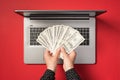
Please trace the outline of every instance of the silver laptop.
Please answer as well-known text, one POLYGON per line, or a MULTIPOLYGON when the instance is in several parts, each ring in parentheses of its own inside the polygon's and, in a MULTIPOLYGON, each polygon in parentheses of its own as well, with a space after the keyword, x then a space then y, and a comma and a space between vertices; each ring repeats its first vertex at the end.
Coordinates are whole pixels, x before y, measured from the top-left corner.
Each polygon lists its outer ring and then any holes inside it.
MULTIPOLYGON (((94 10, 90 11, 91 10, 79 11, 81 10, 77 11, 58 11, 34 10, 16 10, 14 11, 24 16, 24 35, 24 63, 27 64, 45 64, 43 57, 45 48, 42 47, 36 40, 38 36, 40 33, 41 32, 48 27, 54 25, 59 25, 61 24, 71 26, 75 29, 76 29, 82 34, 85 39, 85 41, 81 44, 75 50, 77 54, 75 62, 75 64, 95 64, 96 62, 96 22, 96 16, 107 11, 102 10, 98 11, 94 10)), ((60 58, 58 63, 61 64, 62 62, 62 58, 61 60, 60 58)))

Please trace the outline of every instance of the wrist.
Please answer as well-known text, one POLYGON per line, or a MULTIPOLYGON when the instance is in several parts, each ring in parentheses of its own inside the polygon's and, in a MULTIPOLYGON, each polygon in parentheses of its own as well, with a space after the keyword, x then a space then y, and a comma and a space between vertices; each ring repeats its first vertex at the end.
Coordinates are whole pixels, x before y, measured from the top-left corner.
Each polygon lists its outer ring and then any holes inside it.
POLYGON ((74 68, 74 66, 66 66, 68 67, 64 67, 64 70, 65 72, 69 70, 74 68))
POLYGON ((54 72, 56 71, 56 68, 54 67, 48 67, 46 68, 54 72))

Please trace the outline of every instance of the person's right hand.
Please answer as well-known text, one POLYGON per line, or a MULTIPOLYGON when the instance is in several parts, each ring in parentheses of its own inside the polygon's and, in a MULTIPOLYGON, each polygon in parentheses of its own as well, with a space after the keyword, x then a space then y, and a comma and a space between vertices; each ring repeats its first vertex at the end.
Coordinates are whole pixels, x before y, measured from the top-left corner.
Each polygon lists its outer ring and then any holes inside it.
POLYGON ((47 69, 49 69, 55 72, 57 65, 58 60, 60 53, 60 49, 57 49, 55 54, 53 56, 52 53, 47 49, 46 48, 44 55, 44 59, 46 63, 47 67, 47 69))
POLYGON ((65 72, 70 69, 74 68, 74 63, 76 56, 76 52, 74 50, 69 54, 68 55, 63 47, 61 48, 61 52, 63 55, 63 68, 65 72))

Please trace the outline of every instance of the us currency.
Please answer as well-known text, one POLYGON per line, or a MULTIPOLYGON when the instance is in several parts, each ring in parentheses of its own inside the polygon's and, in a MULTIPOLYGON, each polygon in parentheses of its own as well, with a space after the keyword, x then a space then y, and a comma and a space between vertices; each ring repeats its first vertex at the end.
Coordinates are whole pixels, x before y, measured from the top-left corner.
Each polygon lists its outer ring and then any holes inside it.
POLYGON ((42 39, 40 39, 40 37, 35 40, 43 46, 43 47, 48 49, 48 47, 42 39))
POLYGON ((53 51, 55 48, 56 42, 58 38, 57 37, 58 27, 57 26, 53 26, 53 37, 54 35, 53 40, 53 44, 54 42, 53 47, 53 51))
POLYGON ((50 37, 52 37, 48 35, 50 34, 48 30, 50 28, 46 29, 43 33, 42 32, 40 36, 43 36, 46 43, 46 45, 47 45, 49 50, 52 50, 52 46, 51 42, 52 38, 50 41, 50 37))
POLYGON ((81 34, 77 31, 63 44, 63 46, 65 49, 67 53, 69 53, 73 50, 81 44, 79 43, 81 43, 85 40, 81 34))
POLYGON ((67 31, 69 26, 65 26, 63 25, 59 28, 61 28, 58 36, 58 40, 55 46, 54 51, 55 52, 57 48, 61 47, 63 43, 61 43, 62 40, 65 35, 65 34, 67 31))
MULTIPOLYGON (((41 45, 42 43, 42 46, 50 50, 53 55, 54 55, 57 49, 61 47, 64 47, 67 53, 69 53, 77 47, 78 47, 80 43, 81 43, 85 40, 81 34, 76 30, 69 26, 61 25, 55 25, 51 27, 49 27, 39 34, 41 35, 38 36, 37 43, 38 41, 41 45)), ((62 54, 60 54, 61 59, 62 58, 62 54)))
POLYGON ((51 27, 48 27, 45 34, 47 35, 47 39, 49 43, 49 50, 52 51, 54 50, 52 49, 53 43, 53 36, 51 27))
POLYGON ((71 37, 77 30, 76 30, 71 27, 69 27, 63 37, 59 44, 60 45, 61 45, 71 37))

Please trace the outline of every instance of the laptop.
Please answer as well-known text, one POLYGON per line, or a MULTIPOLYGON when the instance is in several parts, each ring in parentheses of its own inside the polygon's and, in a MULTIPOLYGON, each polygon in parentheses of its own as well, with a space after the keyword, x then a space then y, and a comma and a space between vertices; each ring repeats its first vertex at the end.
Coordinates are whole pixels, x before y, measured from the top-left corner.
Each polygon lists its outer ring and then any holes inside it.
MULTIPOLYGON (((86 40, 75 49, 77 55, 75 60, 75 64, 95 64, 96 62, 96 22, 96 16, 105 12, 107 11, 103 10, 77 10, 79 11, 71 10, 72 11, 64 10, 15 10, 15 12, 16 12, 23 16, 24 20, 24 36, 23 34, 24 40, 24 63, 27 64, 45 64, 45 62, 43 58, 45 48, 42 47, 36 40, 39 34, 45 29, 50 26, 57 25, 67 25, 73 27, 73 28, 78 30, 85 39, 86 40)), ((61 64, 62 64, 62 59, 59 59, 58 63, 61 64)))

